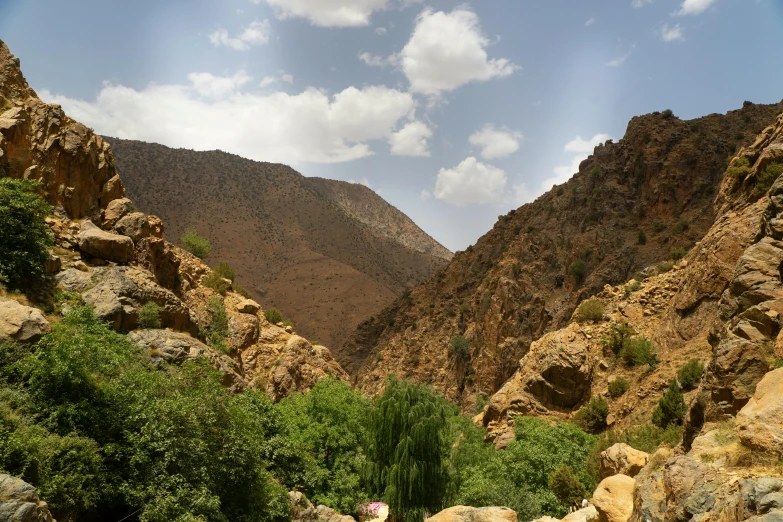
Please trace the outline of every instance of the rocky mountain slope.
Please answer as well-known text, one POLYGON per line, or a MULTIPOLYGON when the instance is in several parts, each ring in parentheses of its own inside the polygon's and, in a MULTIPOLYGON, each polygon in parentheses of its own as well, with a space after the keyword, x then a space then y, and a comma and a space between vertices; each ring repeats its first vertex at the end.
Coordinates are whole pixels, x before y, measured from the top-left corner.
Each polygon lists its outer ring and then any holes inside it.
POLYGON ((285 165, 256 162, 218 151, 199 152, 134 141, 106 138, 111 144, 130 197, 140 209, 160 216, 167 225, 166 238, 175 243, 187 228, 194 228, 211 241, 213 249, 209 262, 227 261, 236 269, 240 283, 291 318, 303 334, 332 346, 337 353, 348 334, 361 322, 378 313, 404 291, 430 276, 450 259, 450 253, 421 230, 407 217, 366 187, 341 182, 306 178, 285 165))
MULTIPOLYGON (((492 230, 466 251, 457 253, 447 268, 399 299, 374 320, 362 323, 342 352, 340 360, 362 390, 377 391, 385 375, 391 372, 433 385, 467 409, 481 396, 491 396, 517 371, 518 361, 530 351, 533 341, 568 324, 578 302, 601 291, 605 285, 623 284, 641 270, 689 250, 712 226, 716 216, 713 206, 728 161, 740 147, 748 145, 783 109, 783 105, 748 105, 724 115, 716 114, 685 122, 666 111, 632 119, 622 140, 598 146, 572 179, 530 203, 501 217, 492 230), (466 357, 456 357, 450 348, 453 338, 463 336, 471 343, 466 357)), ((682 296, 683 307, 693 306, 682 296)))

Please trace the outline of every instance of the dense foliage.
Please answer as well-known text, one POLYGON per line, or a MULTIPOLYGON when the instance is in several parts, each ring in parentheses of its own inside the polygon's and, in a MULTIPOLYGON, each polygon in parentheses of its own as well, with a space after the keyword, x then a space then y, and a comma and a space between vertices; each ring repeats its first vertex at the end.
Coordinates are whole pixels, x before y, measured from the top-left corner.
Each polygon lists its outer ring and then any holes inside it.
POLYGON ((140 308, 138 321, 140 328, 153 329, 161 328, 161 312, 164 310, 154 302, 151 301, 146 303, 140 308))
POLYGON ((585 322, 589 321, 596 322, 603 320, 604 310, 604 305, 600 300, 593 298, 584 301, 578 306, 575 314, 574 315, 575 319, 580 322, 585 322))
POLYGON ((211 244, 207 239, 201 236, 193 229, 188 229, 181 238, 181 242, 182 248, 200 259, 205 259, 210 255, 211 249, 211 244))
POLYGON ((0 283, 15 286, 42 279, 44 272, 44 264, 48 257, 48 251, 53 245, 53 238, 45 221, 50 209, 48 205, 37 192, 41 187, 40 183, 32 180, 1 178, 0 183, 0 283))
POLYGON ((656 425, 662 428, 666 428, 670 425, 676 424, 680 424, 684 418, 687 409, 683 395, 680 390, 677 380, 674 378, 671 382, 663 398, 659 399, 659 403, 653 411, 652 422, 656 425))
POLYGON ((682 387, 685 389, 692 389, 701 380, 704 370, 704 366, 698 359, 690 359, 687 363, 680 368, 677 373, 677 379, 682 387))

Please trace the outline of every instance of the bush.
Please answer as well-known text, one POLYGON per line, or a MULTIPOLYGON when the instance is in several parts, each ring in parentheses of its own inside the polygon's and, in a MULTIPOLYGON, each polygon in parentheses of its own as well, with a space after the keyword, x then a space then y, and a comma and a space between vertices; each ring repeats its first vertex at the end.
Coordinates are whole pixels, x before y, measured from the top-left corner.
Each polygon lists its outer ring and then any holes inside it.
POLYGON ((674 424, 681 424, 686 412, 686 406, 683 395, 676 380, 672 380, 663 398, 660 399, 658 404, 653 412, 652 421, 654 425, 664 428, 674 424))
POLYGON ((637 236, 637 244, 640 245, 644 245, 648 242, 647 241, 646 235, 643 230, 639 229, 637 236))
POLYGON ((672 247, 670 250, 670 256, 673 260, 677 261, 681 259, 687 254, 687 250, 685 248, 681 247, 672 247))
POLYGON ((617 377, 616 379, 609 383, 608 388, 609 395, 613 398, 618 398, 622 396, 629 389, 630 385, 629 381, 622 377, 617 377))
POLYGON ((698 359, 691 359, 677 371, 677 379, 680 385, 685 389, 692 389, 701 378, 704 370, 704 366, 698 359))
POLYGON ((470 348, 470 344, 468 340, 463 336, 457 336, 452 339, 450 348, 450 352, 451 356, 459 362, 467 362, 470 358, 469 350, 470 348))
POLYGON ((577 283, 581 283, 586 275, 586 263, 581 259, 579 259, 573 263, 569 266, 568 273, 575 279, 577 283))
POLYGON ((743 108, 748 107, 753 105, 753 102, 746 100, 743 103, 743 108))
POLYGON ((656 265, 656 270, 658 274, 661 274, 666 273, 672 270, 675 264, 671 261, 666 261, 656 265))
POLYGON ((656 368, 658 361, 657 354, 650 340, 643 336, 627 338, 623 341, 623 346, 619 353, 620 358, 627 366, 639 366, 647 364, 652 368, 656 368))
POLYGON ((669 109, 667 109, 662 112, 663 119, 670 119, 672 116, 673 118, 673 111, 669 109))
POLYGON ((632 293, 641 289, 641 284, 638 280, 634 279, 632 283, 629 284, 624 286, 624 293, 626 298, 630 296, 632 293))
POLYGON ((216 265, 212 268, 212 272, 223 278, 233 282, 235 278, 235 271, 231 268, 229 264, 225 262, 221 262, 216 265))
POLYGON ((233 291, 239 295, 247 299, 252 299, 252 295, 248 290, 241 286, 237 284, 233 284, 232 287, 233 287, 233 291))
POLYGON ((743 156, 735 160, 733 166, 729 167, 726 171, 726 175, 732 177, 744 177, 751 172, 749 159, 743 156))
POLYGON ((11 287, 41 280, 44 275, 44 266, 49 254, 49 250, 55 243, 45 220, 50 211, 50 206, 35 192, 43 187, 38 181, 2 178, 0 182, 0 284, 8 283, 11 287))
POLYGON ((602 341, 603 346, 616 355, 620 352, 624 344, 625 340, 630 338, 636 333, 627 321, 619 324, 613 323, 610 327, 608 334, 603 336, 602 341))
POLYGON ((754 194, 757 196, 762 196, 769 190, 775 181, 783 172, 783 164, 775 163, 769 163, 762 172, 757 174, 754 190, 754 194))
POLYGON ((603 320, 604 310, 604 305, 600 300, 593 298, 583 301, 578 307, 574 317, 579 322, 584 322, 588 321, 597 322, 603 320))
POLYGON ((673 226, 672 231, 673 234, 679 234, 687 230, 688 230, 689 226, 688 222, 683 220, 680 220, 673 226))
POLYGON ((608 415, 608 405, 606 401, 603 397, 597 396, 591 398, 589 402, 575 414, 574 418, 577 424, 587 431, 593 433, 597 433, 603 430, 607 427, 606 422, 608 415))
POLYGON ((581 504, 581 500, 586 497, 586 489, 574 472, 572 467, 568 465, 563 465, 550 474, 548 478, 549 487, 561 503, 565 505, 581 504))
MULTIPOLYGON (((294 327, 294 325, 293 321, 289 319, 285 319, 284 321, 283 319, 283 326, 286 327, 294 327)), ((393 327, 393 324, 392 325, 393 327)))
POLYGON ((211 251, 211 244, 207 239, 202 237, 193 229, 188 229, 181 238, 182 248, 202 260, 208 258, 211 251))
POLYGON ((282 315, 277 309, 271 308, 264 311, 264 316, 268 322, 275 325, 283 321, 282 315))
POLYGON ((230 282, 226 279, 221 276, 213 270, 202 279, 201 284, 204 286, 213 290, 221 295, 225 295, 225 294, 231 286, 230 282))
POLYGON ((138 323, 140 327, 146 329, 154 329, 161 328, 161 314, 163 308, 151 301, 140 307, 138 323))
POLYGON ((231 349, 226 340, 229 334, 228 321, 228 316, 222 299, 216 296, 210 298, 207 307, 207 311, 209 315, 209 323, 205 331, 205 336, 210 346, 225 353, 229 353, 231 349))
POLYGON ((676 446, 682 438, 682 427, 673 426, 663 429, 650 423, 624 430, 610 430, 600 435, 597 442, 591 449, 586 459, 586 468, 591 477, 598 482, 600 478, 600 471, 601 453, 616 443, 625 443, 637 450, 652 454, 662 443, 672 447, 676 446))

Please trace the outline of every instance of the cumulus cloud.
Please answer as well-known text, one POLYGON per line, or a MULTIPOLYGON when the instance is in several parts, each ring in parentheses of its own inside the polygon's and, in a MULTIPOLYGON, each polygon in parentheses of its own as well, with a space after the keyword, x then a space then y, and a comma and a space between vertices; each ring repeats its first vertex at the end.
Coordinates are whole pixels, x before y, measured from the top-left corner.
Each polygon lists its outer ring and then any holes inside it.
POLYGON ((564 152, 569 152, 574 154, 570 163, 567 165, 558 166, 554 168, 554 176, 545 179, 541 184, 541 190, 546 191, 551 190, 552 186, 561 184, 567 181, 579 170, 579 166, 587 157, 593 153, 595 147, 611 138, 608 134, 600 133, 589 139, 583 139, 580 135, 568 142, 564 147, 564 152))
POLYGON ((717 0, 684 0, 679 11, 672 14, 678 16, 695 15, 700 15, 713 5, 717 0))
POLYGON ((400 130, 392 134, 389 140, 392 155, 401 156, 429 157, 430 153, 428 147, 428 139, 432 137, 433 132, 427 125, 419 121, 413 121, 408 123, 400 130))
POLYGON ((465 206, 471 204, 483 204, 497 202, 503 195, 507 180, 505 171, 492 165, 480 163, 475 157, 469 157, 452 169, 440 169, 437 178, 434 194, 436 198, 458 206, 465 206))
POLYGON ((409 40, 400 53, 398 57, 402 70, 410 82, 412 92, 434 96, 453 90, 472 81, 487 81, 494 78, 507 77, 520 68, 505 58, 489 59, 487 51, 491 41, 481 32, 479 16, 463 5, 448 13, 427 8, 418 15, 415 28, 409 40))
POLYGON ((227 30, 222 28, 208 35, 208 37, 212 44, 216 46, 226 46, 236 50, 247 50, 254 46, 264 45, 269 41, 271 30, 271 26, 268 20, 260 21, 256 20, 246 27, 243 30, 239 35, 234 37, 230 36, 227 30))
MULTIPOLYGON (((294 18, 305 18, 313 25, 325 27, 353 27, 369 25, 371 16, 376 11, 386 9, 389 4, 388 0, 266 0, 266 3, 275 9, 277 17, 281 19, 294 18)), ((255 2, 260 4, 260 0, 255 2)))
POLYGON ((94 128, 103 135, 161 143, 173 147, 185 147, 200 150, 220 149, 258 160, 296 164, 307 162, 329 163, 349 161, 372 155, 371 142, 390 139, 401 123, 406 121, 414 114, 415 104, 412 94, 381 86, 349 87, 333 95, 311 87, 297 94, 244 92, 239 88, 252 80, 242 71, 230 77, 219 77, 204 73, 190 74, 188 83, 180 85, 150 85, 140 90, 106 82, 94 101, 79 100, 42 91, 40 96, 48 102, 60 104, 70 116, 94 128))
POLYGON ((375 29, 375 33, 379 35, 384 35, 388 32, 387 28, 383 27, 378 27, 375 29))
POLYGON ((363 52, 358 55, 358 58, 368 66, 377 67, 383 67, 390 64, 389 58, 384 57, 372 54, 368 52, 363 52))
POLYGON ((505 157, 515 152, 519 149, 520 143, 523 137, 522 133, 506 130, 497 130, 491 125, 486 125, 481 129, 472 134, 469 138, 469 143, 475 147, 481 147, 481 155, 483 159, 490 160, 505 157))
POLYGON ((664 42, 668 43, 676 41, 683 41, 685 40, 683 28, 678 24, 670 27, 668 24, 664 24, 660 29, 659 35, 664 42))

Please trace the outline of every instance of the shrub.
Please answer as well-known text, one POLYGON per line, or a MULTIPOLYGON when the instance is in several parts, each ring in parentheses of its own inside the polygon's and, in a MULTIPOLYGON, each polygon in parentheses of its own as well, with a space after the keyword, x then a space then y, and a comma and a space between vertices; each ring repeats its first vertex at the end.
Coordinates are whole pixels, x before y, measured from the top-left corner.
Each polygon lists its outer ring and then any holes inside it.
POLYGON ((616 355, 620 352, 624 344, 625 340, 635 335, 635 332, 628 322, 624 322, 619 324, 613 323, 610 327, 608 334, 603 336, 602 341, 603 346, 616 355))
POLYGON ((470 347, 470 343, 465 337, 460 335, 453 338, 450 347, 450 354, 457 362, 465 362, 469 360, 470 356, 469 351, 470 347))
POLYGON ((775 181, 783 172, 783 164, 775 163, 769 163, 761 173, 757 174, 754 190, 754 194, 757 196, 762 196, 769 190, 775 181))
POLYGON ((202 285, 213 290, 221 295, 225 295, 225 294, 231 286, 228 280, 222 277, 215 271, 212 271, 204 277, 201 282, 202 285))
POLYGON ((548 475, 548 481, 549 487, 561 503, 567 505, 572 505, 575 503, 580 503, 582 499, 586 497, 586 489, 574 472, 572 467, 568 465, 563 465, 548 475))
POLYGON ((641 289, 641 284, 638 280, 634 279, 632 283, 629 284, 624 286, 624 290, 625 296, 626 298, 632 294, 632 293, 641 289))
POLYGON ((234 292, 243 297, 247 299, 252 299, 252 295, 248 290, 241 286, 237 284, 233 284, 232 287, 234 292))
POLYGON ((743 107, 748 107, 753 105, 753 102, 746 100, 743 103, 743 107))
POLYGON ((643 336, 637 336, 639 337, 627 338, 623 341, 623 346, 619 353, 620 358, 627 366, 639 366, 647 364, 654 369, 657 365, 658 361, 657 354, 650 340, 643 336))
POLYGON ((597 322, 603 320, 604 310, 604 305, 600 300, 593 298, 584 301, 579 305, 576 311, 575 318, 578 322, 583 322, 590 321, 597 322))
POLYGON ((689 226, 688 222, 683 220, 680 220, 673 226, 672 231, 673 234, 679 234, 687 230, 688 230, 689 226))
POLYGON ((662 112, 663 119, 670 119, 672 116, 673 118, 673 111, 669 109, 667 109, 662 112))
POLYGON ((629 381, 622 377, 618 377, 608 384, 608 389, 609 395, 613 398, 618 398, 622 396, 629 389, 630 385, 629 381))
POLYGON ((600 435, 596 444, 592 446, 586 459, 586 468, 591 477, 596 481, 600 480, 600 473, 601 453, 616 443, 625 443, 637 450, 652 454, 662 443, 672 447, 676 446, 682 438, 682 428, 674 425, 664 429, 649 423, 624 430, 610 430, 600 435))
POLYGON ((568 272, 578 283, 582 282, 585 276, 586 272, 586 263, 581 259, 579 259, 573 263, 569 267, 568 272))
POLYGON ((182 248, 202 260, 207 258, 211 251, 211 244, 206 238, 202 237, 193 229, 188 229, 181 238, 182 248))
POLYGON ((150 301, 140 308, 138 322, 140 327, 146 329, 154 329, 161 328, 161 313, 164 309, 154 302, 150 301))
POLYGON ((207 311, 209 315, 209 323, 205 331, 205 336, 210 346, 225 353, 229 353, 231 349, 226 340, 229 334, 228 323, 228 316, 222 299, 216 296, 210 298, 207 307, 207 311))
POLYGON ((235 271, 231 268, 229 264, 225 262, 220 262, 212 268, 212 272, 223 278, 233 282, 235 278, 235 271))
POLYGON ((674 262, 670 261, 660 262, 656 267, 656 270, 658 274, 662 274, 671 271, 674 266, 674 262))
POLYGON ((666 428, 670 425, 681 423, 686 413, 686 406, 683 395, 676 380, 672 380, 663 398, 660 399, 658 404, 653 412, 652 421, 654 424, 662 428, 666 428))
POLYGON ((701 379, 704 370, 704 366, 698 359, 690 359, 687 363, 680 368, 677 373, 677 379, 680 385, 685 389, 690 389, 694 387, 697 382, 701 379))
POLYGON ((38 181, 3 178, 0 181, 0 284, 6 283, 15 286, 40 280, 44 277, 44 265, 49 256, 48 251, 53 245, 53 238, 44 219, 50 213, 50 206, 35 192, 43 187, 38 181))
POLYGON ((750 163, 748 158, 743 156, 735 160, 733 166, 729 167, 726 171, 726 175, 732 177, 743 177, 750 173, 750 163))
POLYGON ((587 431, 593 433, 597 433, 603 430, 607 427, 606 422, 608 415, 608 405, 606 401, 603 397, 597 396, 591 398, 589 402, 575 414, 574 418, 578 425, 587 431))
POLYGON ((647 241, 646 235, 645 235, 644 231, 640 229, 638 232, 637 237, 637 244, 640 245, 645 245, 647 241))
POLYGON ((687 250, 685 248, 681 247, 672 247, 670 250, 670 255, 673 260, 677 261, 681 259, 687 254, 687 250))
POLYGON ((271 308, 264 311, 264 316, 268 322, 275 325, 282 322, 283 320, 282 314, 275 308, 271 308))
MULTIPOLYGON (((286 319, 282 321, 284 327, 289 327, 289 326, 293 328, 294 326, 294 325, 293 321, 289 319, 286 319)), ((391 325, 392 327, 393 325, 393 321, 391 325)))

